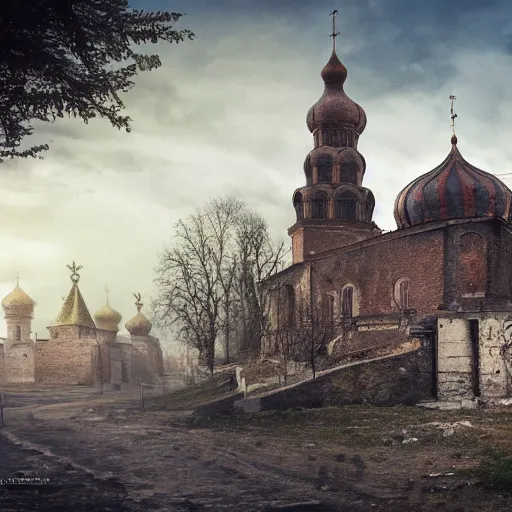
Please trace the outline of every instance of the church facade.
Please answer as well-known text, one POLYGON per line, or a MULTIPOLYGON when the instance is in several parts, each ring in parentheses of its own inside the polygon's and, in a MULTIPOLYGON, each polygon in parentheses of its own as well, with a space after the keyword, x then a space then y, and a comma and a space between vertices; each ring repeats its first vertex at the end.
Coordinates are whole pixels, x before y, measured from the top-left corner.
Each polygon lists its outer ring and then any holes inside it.
POLYGON ((2 301, 7 327, 7 337, 0 349, 0 382, 5 384, 82 385, 86 386, 107 385, 120 390, 123 383, 158 383, 163 373, 163 359, 159 340, 150 335, 152 324, 141 312, 140 294, 136 296, 137 314, 125 324, 131 339, 119 338, 118 333, 121 315, 107 303, 96 312, 93 319, 89 312, 78 285, 80 267, 70 265, 72 286, 55 321, 49 327, 50 339, 31 339, 31 326, 35 305, 34 300, 17 285, 2 301))
POLYGON ((306 184, 292 194, 297 222, 288 230, 292 240, 293 264, 264 283, 270 299, 267 334, 262 347, 262 356, 269 357, 283 355, 305 361, 324 357, 338 362, 354 357, 421 351, 429 372, 423 379, 423 399, 486 401, 510 396, 512 387, 510 356, 512 337, 512 235, 511 212, 512 192, 495 176, 476 168, 462 157, 454 131, 447 156, 437 168, 417 178, 398 194, 394 208, 397 230, 383 234, 372 218, 375 202, 373 193, 362 184, 367 163, 356 147, 367 122, 365 111, 344 92, 347 70, 334 52, 321 74, 325 87, 323 95, 307 114, 307 125, 314 138, 314 149, 307 155, 304 165, 306 184))

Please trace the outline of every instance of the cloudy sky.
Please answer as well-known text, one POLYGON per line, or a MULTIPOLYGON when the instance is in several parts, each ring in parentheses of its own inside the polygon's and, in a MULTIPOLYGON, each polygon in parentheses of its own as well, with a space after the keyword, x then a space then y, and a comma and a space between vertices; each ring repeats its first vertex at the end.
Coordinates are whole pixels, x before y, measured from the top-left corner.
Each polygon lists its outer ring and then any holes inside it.
POLYGON ((345 91, 365 109, 369 121, 358 147, 367 160, 365 183, 376 195, 375 222, 385 230, 395 229, 392 211, 395 196, 408 182, 442 162, 450 148, 450 94, 456 94, 458 147, 469 162, 493 173, 512 172, 512 18, 509 0, 327 0, 175 0, 137 0, 132 7, 187 12, 175 28, 189 28, 197 34, 195 41, 149 48, 160 54, 164 65, 157 71, 139 77, 136 87, 123 98, 134 121, 131 134, 119 132, 103 120, 85 125, 73 119, 39 127, 35 142, 48 141, 52 147, 43 160, 10 161, 0 169, 0 211, 4 220, 0 225, 0 293, 5 296, 15 285, 16 272, 20 272, 22 286, 37 302, 33 331, 46 338, 46 326, 55 318, 71 285, 66 265, 73 260, 82 265, 81 290, 92 313, 105 303, 105 285, 111 289, 110 302, 123 316, 123 323, 135 313, 132 293, 140 291, 147 301, 153 290, 153 271, 164 243, 171 239, 174 224, 213 197, 232 193, 267 217, 274 235, 283 238, 294 219, 291 197, 295 188, 304 184, 303 160, 314 144, 305 123, 306 111, 323 94, 320 73, 331 52, 329 12, 338 8, 338 54, 349 70, 345 91))

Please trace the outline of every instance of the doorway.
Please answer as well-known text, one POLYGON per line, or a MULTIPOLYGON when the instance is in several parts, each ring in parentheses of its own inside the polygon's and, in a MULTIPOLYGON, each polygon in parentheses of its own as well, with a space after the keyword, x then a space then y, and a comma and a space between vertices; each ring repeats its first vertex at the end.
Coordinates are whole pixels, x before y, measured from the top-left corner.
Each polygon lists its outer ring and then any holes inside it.
POLYGON ((469 320, 470 336, 471 343, 472 361, 472 386, 473 394, 476 398, 480 396, 480 379, 479 356, 479 320, 469 320))

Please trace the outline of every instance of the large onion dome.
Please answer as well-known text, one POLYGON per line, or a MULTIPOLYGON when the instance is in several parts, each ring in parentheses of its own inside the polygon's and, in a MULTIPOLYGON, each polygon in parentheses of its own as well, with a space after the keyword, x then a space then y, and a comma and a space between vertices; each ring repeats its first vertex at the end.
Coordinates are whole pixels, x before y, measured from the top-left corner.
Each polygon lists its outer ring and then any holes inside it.
POLYGON ((394 215, 399 229, 413 226, 429 222, 464 218, 487 217, 500 217, 510 221, 510 212, 512 192, 499 178, 475 167, 466 161, 462 156, 457 147, 457 138, 453 135, 451 151, 443 162, 433 170, 421 176, 405 187, 397 196, 394 208, 394 215))
POLYGON ((119 329, 119 324, 122 318, 121 314, 115 310, 107 303, 97 311, 94 315, 94 320, 96 325, 98 329, 109 331, 117 332, 119 329))

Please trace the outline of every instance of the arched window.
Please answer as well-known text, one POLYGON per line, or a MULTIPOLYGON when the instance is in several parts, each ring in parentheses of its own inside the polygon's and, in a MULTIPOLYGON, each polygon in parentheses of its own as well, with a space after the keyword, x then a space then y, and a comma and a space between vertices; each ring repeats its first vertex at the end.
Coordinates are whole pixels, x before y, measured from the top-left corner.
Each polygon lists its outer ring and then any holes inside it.
POLYGON ((354 315, 354 287, 350 285, 347 286, 342 289, 342 308, 341 312, 343 317, 348 318, 352 318, 354 315))
POLYGON ((17 325, 16 324, 16 328, 15 337, 16 341, 21 341, 21 326, 17 325))
POLYGON ((314 196, 311 201, 311 215, 313 219, 325 219, 327 216, 327 194, 323 191, 319 191, 314 196))
POLYGON ((358 183, 358 178, 359 166, 357 161, 352 157, 348 157, 340 164, 340 183, 349 183, 357 185, 358 183))
POLYGON ((394 292, 395 298, 396 303, 401 310, 405 310, 409 309, 409 279, 405 278, 398 280, 395 284, 395 288, 394 292))
POLYGON ((340 220, 347 221, 353 221, 357 220, 357 199, 356 195, 348 191, 345 191, 339 195, 335 199, 335 218, 340 220))
POLYGON ((296 212, 297 221, 299 221, 303 220, 304 216, 303 203, 303 197, 301 193, 297 192, 294 197, 293 204, 294 202, 294 208, 296 212))
POLYGON ((317 177, 317 183, 328 183, 332 181, 332 177, 333 161, 332 157, 329 155, 321 155, 316 159, 317 177))

